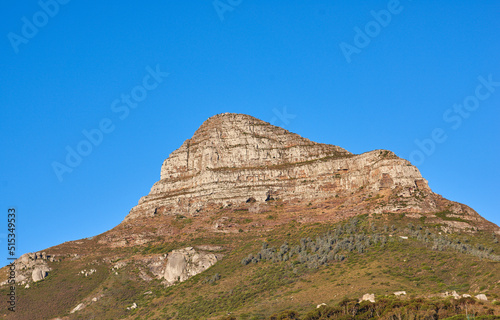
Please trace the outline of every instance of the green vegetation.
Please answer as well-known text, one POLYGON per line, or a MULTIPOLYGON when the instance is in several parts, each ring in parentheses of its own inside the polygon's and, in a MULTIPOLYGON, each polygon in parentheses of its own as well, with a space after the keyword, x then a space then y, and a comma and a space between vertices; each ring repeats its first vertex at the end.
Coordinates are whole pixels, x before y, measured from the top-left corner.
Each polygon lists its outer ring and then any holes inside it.
POLYGON ((400 299, 392 297, 384 297, 373 303, 366 301, 360 302, 356 299, 351 299, 345 298, 333 307, 323 306, 315 310, 308 313, 302 318, 298 312, 290 310, 275 314, 268 318, 270 320, 283 320, 287 319, 300 320, 346 319, 360 320, 381 319, 407 320, 419 319, 498 319, 493 313, 493 309, 484 308, 484 304, 471 298, 462 298, 457 300, 451 299, 425 299, 421 298, 407 299, 400 299))
POLYGON ((172 225, 177 228, 180 229, 182 229, 193 222, 194 221, 190 218, 185 217, 187 216, 181 215, 176 215, 174 221, 172 221, 172 225))
POLYGON ((442 211, 435 214, 438 217, 444 220, 451 221, 465 222, 468 223, 468 221, 457 217, 449 217, 448 215, 452 214, 451 212, 446 210, 447 211, 442 211))
POLYGON ((341 225, 335 229, 321 236, 316 237, 316 242, 310 238, 304 238, 300 239, 300 243, 294 246, 289 246, 288 242, 284 242, 277 251, 275 247, 269 248, 267 243, 263 243, 261 251, 256 254, 251 254, 241 261, 242 266, 267 260, 274 262, 282 262, 291 261, 293 265, 303 264, 312 270, 335 261, 339 262, 345 259, 345 254, 355 251, 359 253, 364 253, 371 245, 379 245, 384 246, 387 242, 386 236, 376 234, 372 236, 365 235, 364 233, 357 233, 358 218, 354 218, 347 224, 341 225))

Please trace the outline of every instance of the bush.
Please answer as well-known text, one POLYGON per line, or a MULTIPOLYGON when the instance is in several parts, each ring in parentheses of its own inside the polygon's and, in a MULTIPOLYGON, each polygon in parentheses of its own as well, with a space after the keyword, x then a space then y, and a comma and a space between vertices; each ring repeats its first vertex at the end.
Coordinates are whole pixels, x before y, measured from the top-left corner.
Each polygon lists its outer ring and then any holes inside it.
POLYGON ((274 314, 268 319, 271 320, 299 320, 300 318, 298 312, 294 311, 284 311, 278 314, 274 314))

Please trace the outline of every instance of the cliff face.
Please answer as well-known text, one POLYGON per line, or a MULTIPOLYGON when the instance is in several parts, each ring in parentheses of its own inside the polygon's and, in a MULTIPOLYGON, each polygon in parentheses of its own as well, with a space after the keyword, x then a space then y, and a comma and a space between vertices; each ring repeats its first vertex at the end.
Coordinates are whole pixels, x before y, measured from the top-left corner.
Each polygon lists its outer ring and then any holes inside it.
MULTIPOLYGON (((418 169, 405 160, 398 157, 390 151, 378 150, 355 155, 337 146, 313 142, 298 135, 247 115, 226 113, 214 116, 205 121, 196 132, 165 160, 162 166, 160 180, 154 184, 149 195, 141 198, 138 205, 132 209, 125 220, 158 214, 193 214, 207 208, 216 208, 249 201, 264 201, 276 198, 292 201, 296 199, 326 199, 337 196, 344 196, 361 190, 375 193, 385 190, 391 190, 407 196, 415 192, 431 193, 426 180, 422 178, 418 169)), ((434 200, 429 198, 425 205, 410 206, 410 210, 425 212, 437 210, 434 200)))

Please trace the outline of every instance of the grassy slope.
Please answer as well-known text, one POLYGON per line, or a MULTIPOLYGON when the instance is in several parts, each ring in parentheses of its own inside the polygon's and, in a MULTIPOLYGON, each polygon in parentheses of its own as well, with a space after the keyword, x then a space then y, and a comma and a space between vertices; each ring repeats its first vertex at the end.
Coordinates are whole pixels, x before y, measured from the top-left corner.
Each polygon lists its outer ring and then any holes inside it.
MULTIPOLYGON (((206 272, 207 275, 218 273, 223 277, 214 285, 208 285, 201 282, 201 275, 177 286, 167 298, 168 303, 157 316, 168 315, 182 319, 190 319, 210 317, 215 313, 219 316, 230 312, 242 318, 260 318, 282 310, 291 309, 304 312, 321 303, 331 304, 340 301, 343 297, 359 298, 365 293, 374 293, 378 295, 387 295, 404 289, 410 295, 418 296, 454 290, 462 293, 478 291, 487 292, 490 297, 499 297, 500 286, 496 283, 500 264, 453 251, 437 252, 429 249, 422 243, 413 239, 405 240, 393 236, 385 248, 375 247, 371 248, 365 253, 352 253, 345 262, 335 263, 312 270, 305 269, 295 273, 288 263, 263 262, 242 266, 238 262, 250 252, 257 252, 260 248, 261 239, 250 239, 246 246, 230 255, 206 272)), ((293 227, 283 228, 265 240, 278 247, 285 239, 291 243, 297 239, 322 233, 332 226, 319 226, 293 227)), ((401 219, 400 226, 405 223, 407 219, 401 219)), ((406 234, 402 230, 394 234, 406 234)), ((488 242, 486 234, 484 241, 488 242)))

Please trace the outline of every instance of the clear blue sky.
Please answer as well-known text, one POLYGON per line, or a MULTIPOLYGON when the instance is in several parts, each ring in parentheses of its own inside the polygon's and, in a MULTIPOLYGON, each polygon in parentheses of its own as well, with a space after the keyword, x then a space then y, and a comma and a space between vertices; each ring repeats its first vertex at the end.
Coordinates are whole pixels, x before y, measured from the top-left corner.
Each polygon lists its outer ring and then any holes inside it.
MULTIPOLYGON (((120 223, 128 212, 159 178, 162 161, 198 128, 207 117, 224 112, 246 113, 275 124, 315 141, 339 145, 356 154, 375 149, 388 149, 416 164, 435 192, 469 205, 490 220, 500 225, 499 169, 500 67, 500 3, 496 1, 463 1, 444 4, 427 1, 288 1, 284 4, 275 1, 221 0, 215 4, 211 1, 160 1, 153 3, 113 1, 61 1, 42 0, 44 10, 37 1, 11 1, 3 3, 0 24, 2 38, 0 54, 1 199, 0 239, 4 247, 7 207, 17 207, 18 254, 39 250, 67 241, 100 234, 120 223), (68 147, 89 155, 67 161, 68 147), (94 146, 83 133, 99 129, 104 136, 94 135, 94 146), (59 168, 61 181, 53 170, 55 161, 73 171, 59 168), (428 139, 435 138, 433 151, 428 139), (425 144, 420 149, 415 139, 425 144), (282 117, 285 112, 296 117, 282 117)), ((6 249, 0 246, 0 258, 5 261, 6 249)))

